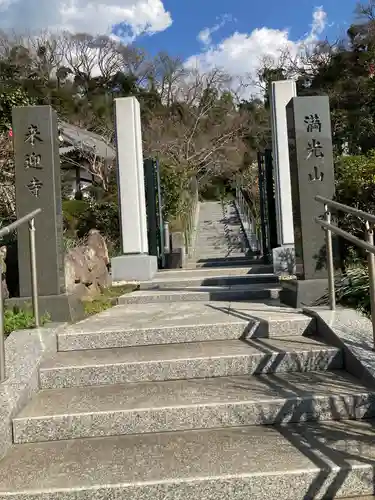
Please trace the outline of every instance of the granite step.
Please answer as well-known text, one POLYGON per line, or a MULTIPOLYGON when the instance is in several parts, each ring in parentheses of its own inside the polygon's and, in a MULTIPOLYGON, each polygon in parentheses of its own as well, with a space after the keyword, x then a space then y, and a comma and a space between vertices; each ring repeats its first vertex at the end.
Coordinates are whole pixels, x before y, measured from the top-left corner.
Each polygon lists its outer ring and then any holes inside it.
POLYGON ((300 335, 314 333, 316 320, 297 310, 273 304, 238 302, 217 302, 213 303, 199 301, 197 302, 186 302, 166 303, 161 309, 159 304, 146 304, 120 305, 68 327, 58 333, 58 351, 65 351, 124 347, 210 341, 215 340, 230 340, 242 338, 261 338, 300 335))
POLYGON ((40 365, 40 388, 55 388, 117 384, 130 382, 153 381, 245 375, 257 373, 270 373, 300 371, 323 371, 342 368, 343 358, 340 350, 323 343, 318 339, 311 337, 283 337, 277 338, 249 340, 245 341, 233 340, 150 346, 59 352, 40 365))
POLYGON ((156 279, 165 279, 188 278, 192 279, 199 278, 212 278, 231 276, 242 276, 262 274, 273 274, 273 266, 259 263, 248 266, 244 265, 237 267, 211 268, 190 269, 168 270, 159 270, 155 278, 156 279))
POLYGON ((44 390, 38 393, 13 421, 14 442, 19 443, 143 433, 200 429, 294 422, 370 418, 375 417, 375 387, 365 386, 344 371, 328 371, 303 373, 284 373, 254 376, 239 376, 218 378, 136 383, 121 385, 44 390))
POLYGON ((237 260, 248 259, 243 252, 236 252, 220 251, 216 251, 209 249, 198 248, 195 253, 194 258, 198 261, 208 261, 225 259, 226 260, 237 260))
POLYGON ((279 283, 279 277, 272 273, 261 273, 257 274, 249 274, 237 276, 230 275, 214 276, 210 277, 202 276, 201 277, 177 276, 173 278, 169 278, 157 275, 152 281, 140 282, 140 290, 155 290, 169 288, 177 288, 198 287, 202 286, 209 287, 226 287, 236 285, 251 285, 255 283, 279 283))
POLYGON ((329 499, 372 494, 375 458, 374 433, 375 422, 370 420, 303 423, 284 426, 258 426, 92 438, 14 445, 0 464, 0 500, 18 499, 49 500, 157 500, 194 498, 207 500, 322 499, 329 499))
MULTIPOLYGON (((187 269, 211 268, 232 267, 239 267, 241 266, 250 267, 256 264, 253 259, 246 258, 240 259, 222 259, 196 260, 193 258, 188 260, 187 265, 187 269)), ((263 262, 259 259, 258 264, 260 264, 263 262)))
POLYGON ((195 287, 187 286, 180 287, 176 286, 159 290, 141 290, 126 294, 118 298, 118 304, 142 304, 187 301, 255 301, 274 299, 278 299, 281 288, 279 283, 268 283, 264 284, 258 283, 253 284, 222 286, 199 286, 195 287))

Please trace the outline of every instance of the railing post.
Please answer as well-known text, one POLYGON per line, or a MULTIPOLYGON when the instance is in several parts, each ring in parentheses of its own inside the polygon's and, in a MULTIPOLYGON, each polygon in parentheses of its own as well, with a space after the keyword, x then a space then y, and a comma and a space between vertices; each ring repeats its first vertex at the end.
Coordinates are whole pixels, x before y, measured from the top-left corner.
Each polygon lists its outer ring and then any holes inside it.
POLYGON ((35 226, 35 222, 34 218, 29 221, 29 231, 30 253, 30 261, 31 275, 32 303, 35 322, 35 326, 38 327, 40 326, 38 296, 37 271, 36 256, 35 232, 36 232, 35 226))
MULTIPOLYGON (((327 259, 328 281, 328 288, 330 309, 335 311, 336 307, 335 286, 334 266, 333 257, 332 232, 332 231, 326 228, 326 245, 327 259)), ((325 219, 328 224, 331 224, 331 213, 327 205, 325 205, 325 219)))
MULTIPOLYGON (((373 253, 367 252, 369 279, 370 297, 371 315, 373 334, 373 348, 375 351, 375 257, 373 253)), ((370 245, 374 245, 374 233, 373 228, 367 220, 366 225, 366 240, 370 245)))
POLYGON ((0 258, 0 382, 3 382, 6 378, 5 352, 5 345, 4 310, 3 284, 2 282, 3 268, 3 264, 0 258))

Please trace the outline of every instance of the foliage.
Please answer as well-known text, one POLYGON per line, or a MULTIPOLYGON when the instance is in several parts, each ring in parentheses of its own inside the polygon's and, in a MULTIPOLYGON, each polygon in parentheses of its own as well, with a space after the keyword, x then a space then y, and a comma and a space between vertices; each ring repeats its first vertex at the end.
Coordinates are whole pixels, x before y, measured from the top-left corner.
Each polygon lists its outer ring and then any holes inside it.
POLYGON ((166 220, 171 221, 180 215, 185 209, 184 199, 182 193, 187 192, 189 188, 189 175, 187 171, 183 169, 165 165, 163 162, 160 166, 160 173, 163 203, 163 213, 166 220))
POLYGON ((97 229, 106 238, 110 254, 113 255, 117 252, 120 245, 120 227, 118 207, 117 202, 92 202, 85 211, 81 213, 77 227, 77 235, 81 238, 85 236, 92 229, 97 229))
MULTIPOLYGON (((12 331, 23 329, 27 329, 35 327, 35 322, 34 318, 33 313, 30 309, 20 309, 15 307, 12 309, 6 308, 4 314, 4 330, 6 335, 9 335, 12 331)), ((41 319, 41 324, 42 326, 49 321, 50 318, 48 314, 45 314, 41 319)))
MULTIPOLYGON (((337 276, 335 280, 336 300, 342 305, 356 309, 369 316, 371 312, 370 296, 369 275, 367 267, 361 264, 357 264, 348 267, 343 274, 337 276)), ((319 301, 319 304, 327 304, 329 298, 327 294, 319 301)))
POLYGON ((84 200, 78 200, 74 199, 72 200, 64 200, 62 205, 63 209, 64 228, 68 237, 75 237, 77 229, 82 220, 82 217, 86 214, 90 207, 89 203, 84 200))
POLYGON ((343 156, 338 159, 335 166, 336 188, 336 198, 340 203, 347 204, 359 209, 373 213, 375 208, 375 192, 374 188, 375 180, 375 150, 371 150, 367 155, 347 156, 343 156))
POLYGON ((12 128, 12 108, 18 106, 23 106, 35 104, 35 99, 29 96, 26 91, 19 87, 17 88, 9 88, 0 86, 0 134, 12 128))
MULTIPOLYGON (((375 213, 375 192, 374 188, 375 180, 375 151, 371 150, 367 155, 345 156, 339 158, 336 162, 335 168, 336 190, 335 199, 339 202, 369 213, 375 213)), ((364 222, 357 217, 339 212, 337 215, 338 219, 338 223, 341 228, 362 239, 364 238, 364 222)), ((342 260, 342 265, 346 266, 365 259, 365 253, 357 247, 353 247, 349 242, 340 238, 339 241, 342 260)))
POLYGON ((98 297, 91 301, 84 301, 84 307, 85 315, 89 316, 97 314, 110 308, 115 305, 116 305, 117 301, 116 299, 120 296, 133 291, 137 288, 135 285, 129 285, 113 287, 103 290, 102 294, 98 297))

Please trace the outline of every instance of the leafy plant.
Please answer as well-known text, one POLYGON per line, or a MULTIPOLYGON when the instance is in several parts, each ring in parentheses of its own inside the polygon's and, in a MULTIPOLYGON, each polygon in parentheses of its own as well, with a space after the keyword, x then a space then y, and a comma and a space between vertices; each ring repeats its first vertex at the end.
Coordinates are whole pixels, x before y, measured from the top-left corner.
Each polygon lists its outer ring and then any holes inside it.
MULTIPOLYGON (((335 166, 336 188, 336 194, 335 199, 339 202, 369 213, 375 213, 375 150, 371 150, 367 155, 345 156, 339 158, 335 166)), ((363 240, 364 235, 364 222, 351 214, 337 213, 337 220, 339 227, 363 240)), ((345 241, 339 238, 340 252, 343 257, 342 263, 345 268, 347 265, 360 264, 365 259, 365 253, 357 247, 353 247, 349 242, 345 241)))
MULTIPOLYGON (((4 312, 4 329, 5 335, 9 335, 12 331, 18 330, 27 329, 35 327, 35 321, 33 313, 30 309, 22 309, 15 307, 11 309, 7 308, 4 312)), ((40 322, 42 326, 50 320, 50 316, 46 314, 42 317, 40 322)))
POLYGON ((183 195, 188 191, 190 178, 187 172, 174 166, 170 166, 161 164, 160 169, 161 184, 163 199, 163 214, 165 219, 169 221, 178 218, 184 211, 186 207, 186 201, 183 195))
MULTIPOLYGON (((349 267, 345 271, 345 272, 336 277, 335 282, 336 301, 342 305, 356 309, 367 315, 369 315, 371 311, 369 277, 367 266, 358 265, 349 267)), ((328 304, 329 297, 327 292, 315 305, 324 305, 328 304)))
POLYGON ((35 99, 29 96, 26 91, 19 87, 17 88, 4 88, 0 90, 0 132, 11 129, 12 125, 12 111, 13 107, 20 106, 25 106, 35 104, 35 99))

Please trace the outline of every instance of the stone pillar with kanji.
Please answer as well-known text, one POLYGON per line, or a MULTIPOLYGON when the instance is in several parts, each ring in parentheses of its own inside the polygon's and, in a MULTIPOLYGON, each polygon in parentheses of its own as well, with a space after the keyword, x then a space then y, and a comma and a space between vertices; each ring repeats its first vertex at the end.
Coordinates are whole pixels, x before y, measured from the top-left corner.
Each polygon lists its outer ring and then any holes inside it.
POLYGON ((322 216, 324 212, 324 206, 314 199, 318 195, 331 199, 334 195, 334 171, 329 100, 327 96, 312 96, 310 97, 294 97, 287 106, 288 142, 289 148, 294 235, 297 279, 288 281, 282 284, 281 300, 286 304, 297 307, 314 305, 326 293, 328 284, 328 274, 326 263, 325 232, 313 219, 322 216))
MULTIPOLYGON (((25 106, 13 108, 13 133, 15 168, 16 202, 17 220, 40 207, 43 211, 35 218, 38 291, 40 298, 40 310, 47 313, 55 320, 71 320, 72 299, 66 295, 63 246, 63 231, 60 166, 57 119, 55 111, 49 106, 25 106)), ((20 300, 28 300, 31 296, 30 250, 29 242, 28 224, 23 224, 17 231, 20 300)))

